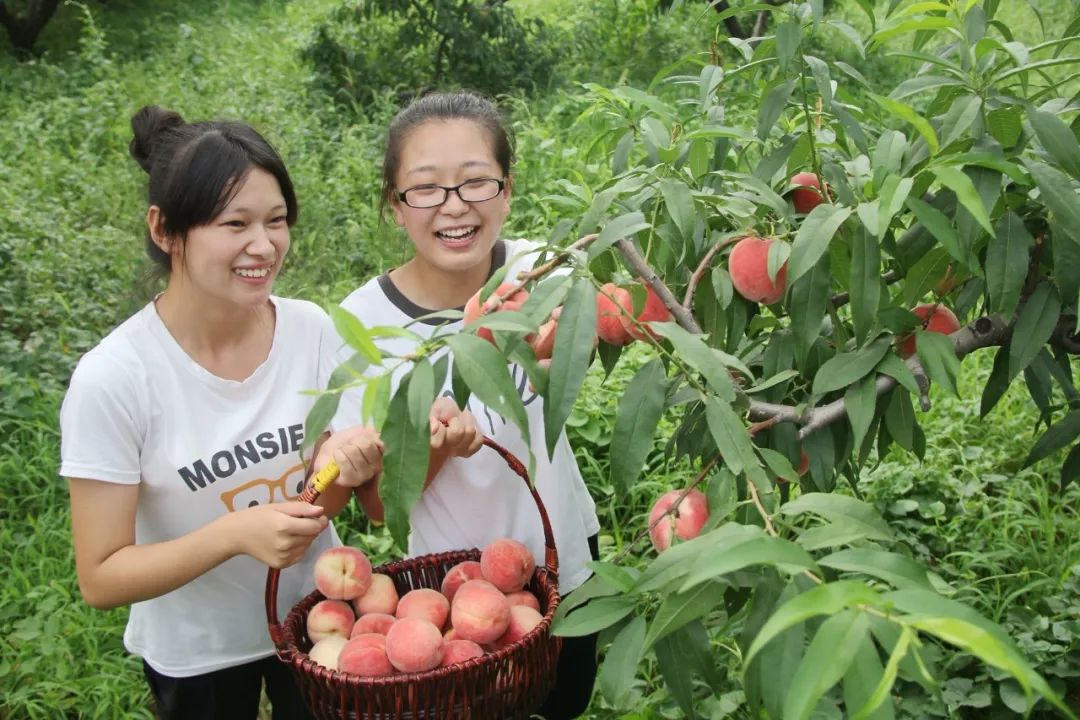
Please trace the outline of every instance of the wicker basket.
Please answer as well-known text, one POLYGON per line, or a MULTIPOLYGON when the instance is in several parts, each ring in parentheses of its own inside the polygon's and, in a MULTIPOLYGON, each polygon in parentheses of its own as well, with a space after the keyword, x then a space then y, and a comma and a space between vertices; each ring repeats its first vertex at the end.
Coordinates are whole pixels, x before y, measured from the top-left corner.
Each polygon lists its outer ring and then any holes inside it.
MULTIPOLYGON (((456 718, 473 720, 526 718, 543 702, 553 686, 561 639, 550 635, 551 620, 559 602, 557 575, 558 561, 551 526, 543 502, 530 482, 526 468, 514 455, 487 437, 483 443, 500 454, 529 489, 540 513, 545 539, 545 566, 537 567, 527 587, 540 601, 543 620, 534 630, 514 644, 452 666, 419 673, 401 673, 381 678, 366 678, 331 670, 311 661, 307 654, 312 644, 305 631, 307 613, 323 596, 316 590, 295 605, 280 625, 277 620, 278 569, 268 570, 265 598, 269 631, 280 659, 289 665, 304 697, 316 718, 360 720, 438 720, 456 718)), ((480 550, 474 549, 421 556, 385 564, 374 569, 392 578, 400 595, 417 588, 439 589, 443 578, 454 565, 466 560, 479 560, 480 550)), ((300 498, 312 502, 325 484, 310 483, 300 498)))

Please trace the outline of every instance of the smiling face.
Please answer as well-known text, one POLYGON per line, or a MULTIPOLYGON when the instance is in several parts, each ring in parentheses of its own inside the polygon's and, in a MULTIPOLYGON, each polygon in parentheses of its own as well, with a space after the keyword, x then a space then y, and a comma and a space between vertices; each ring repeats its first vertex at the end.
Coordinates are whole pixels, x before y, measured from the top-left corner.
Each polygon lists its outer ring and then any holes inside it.
MULTIPOLYGON (((277 180, 267 171, 254 166, 240 181, 240 187, 222 211, 208 223, 190 229, 184 242, 171 241, 155 233, 153 241, 172 255, 172 269, 169 285, 201 303, 209 301, 235 306, 252 307, 266 302, 290 245, 286 203, 277 180)), ((152 229, 158 225, 159 211, 154 205, 147 216, 152 229)))
MULTIPOLYGON (((490 200, 469 203, 462 200, 456 192, 450 192, 445 203, 433 208, 414 208, 395 198, 391 205, 396 222, 406 230, 416 250, 415 263, 449 276, 474 274, 479 267, 486 274, 494 244, 499 237, 503 223, 510 210, 511 183, 508 178, 504 190, 490 200)), ((422 185, 431 184, 452 187, 479 178, 502 178, 507 174, 495 158, 492 139, 484 127, 472 119, 428 120, 412 129, 404 139, 395 179, 398 192, 422 185)))

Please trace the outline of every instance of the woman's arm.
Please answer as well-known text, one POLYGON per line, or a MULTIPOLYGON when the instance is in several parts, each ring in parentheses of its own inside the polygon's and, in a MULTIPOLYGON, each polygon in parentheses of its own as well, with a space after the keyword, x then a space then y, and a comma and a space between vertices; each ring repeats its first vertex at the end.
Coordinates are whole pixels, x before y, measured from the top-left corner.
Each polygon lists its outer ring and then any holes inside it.
POLYGON ((314 539, 328 524, 322 508, 301 502, 279 503, 249 508, 225 515, 194 531, 173 540, 145 545, 135 545, 135 521, 139 487, 79 478, 68 478, 72 516, 72 528, 78 581, 84 599, 95 608, 108 609, 160 596, 179 588, 236 555, 247 554, 270 566, 284 568, 298 561, 314 539))

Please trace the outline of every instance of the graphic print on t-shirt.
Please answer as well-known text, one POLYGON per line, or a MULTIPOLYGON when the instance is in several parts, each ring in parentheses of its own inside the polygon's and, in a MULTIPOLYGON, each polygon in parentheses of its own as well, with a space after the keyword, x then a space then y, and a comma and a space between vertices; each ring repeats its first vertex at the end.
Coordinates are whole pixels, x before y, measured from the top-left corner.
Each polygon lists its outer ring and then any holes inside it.
POLYGON ((266 460, 298 451, 303 441, 304 427, 301 423, 278 428, 272 431, 261 432, 246 441, 211 453, 208 459, 198 458, 186 467, 181 467, 176 471, 192 493, 218 481, 228 478, 238 471, 266 460))
POLYGON ((300 463, 288 469, 283 475, 276 479, 257 478, 242 485, 221 493, 220 498, 230 512, 254 506, 278 502, 296 500, 304 489, 306 473, 304 464, 300 463))

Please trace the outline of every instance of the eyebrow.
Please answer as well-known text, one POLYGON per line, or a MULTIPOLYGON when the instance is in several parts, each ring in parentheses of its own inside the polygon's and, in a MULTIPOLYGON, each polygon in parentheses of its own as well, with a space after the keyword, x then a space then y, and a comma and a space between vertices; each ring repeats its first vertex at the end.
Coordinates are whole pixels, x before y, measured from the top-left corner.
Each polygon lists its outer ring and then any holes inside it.
MULTIPOLYGON (((460 168, 465 169, 476 167, 491 167, 492 163, 482 160, 470 160, 461 164, 460 168)), ((406 174, 411 175, 423 172, 430 172, 437 171, 439 168, 433 165, 424 165, 408 170, 406 174)))
MULTIPOLYGON (((227 208, 221 214, 232 213, 251 213, 255 211, 245 206, 237 206, 239 207, 227 208)), ((281 203, 269 208, 270 213, 282 210, 287 210, 287 206, 285 203, 281 203)))

